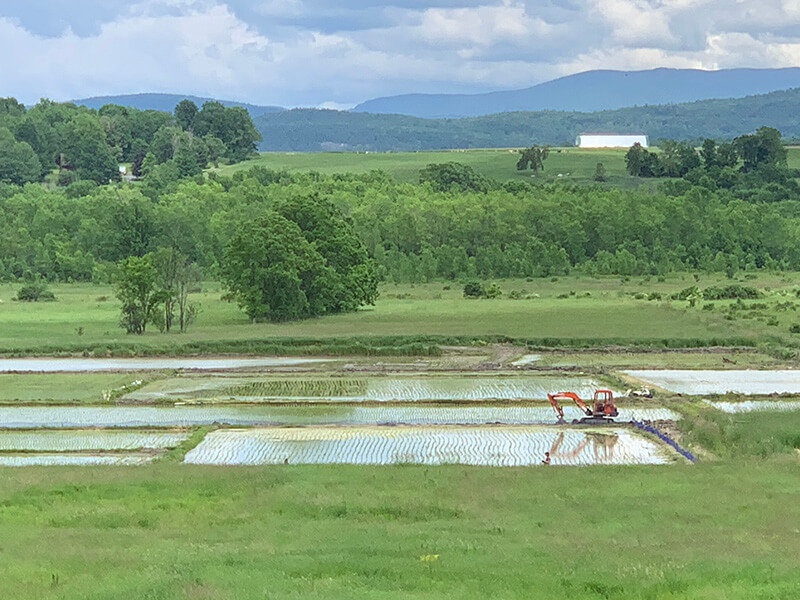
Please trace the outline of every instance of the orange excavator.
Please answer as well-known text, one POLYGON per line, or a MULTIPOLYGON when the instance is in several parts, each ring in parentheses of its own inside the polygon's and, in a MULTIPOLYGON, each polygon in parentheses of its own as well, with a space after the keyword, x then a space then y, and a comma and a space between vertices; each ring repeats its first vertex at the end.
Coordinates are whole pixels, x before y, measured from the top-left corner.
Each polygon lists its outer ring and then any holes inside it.
POLYGON ((612 391, 605 389, 595 390, 591 408, 577 394, 570 392, 562 392, 554 394, 548 394, 548 398, 558 416, 558 424, 565 424, 564 413, 561 401, 568 400, 572 400, 586 416, 579 420, 573 420, 573 424, 605 424, 614 423, 613 418, 619 415, 612 391))

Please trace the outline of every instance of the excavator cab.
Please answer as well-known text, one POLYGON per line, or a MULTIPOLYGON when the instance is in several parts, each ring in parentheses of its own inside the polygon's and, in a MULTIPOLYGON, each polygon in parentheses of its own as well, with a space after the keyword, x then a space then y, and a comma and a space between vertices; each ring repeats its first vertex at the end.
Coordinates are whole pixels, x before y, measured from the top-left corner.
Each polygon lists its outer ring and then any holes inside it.
POLYGON ((613 392, 607 389, 595 390, 593 406, 593 417, 616 417, 619 413, 614 400, 613 392))

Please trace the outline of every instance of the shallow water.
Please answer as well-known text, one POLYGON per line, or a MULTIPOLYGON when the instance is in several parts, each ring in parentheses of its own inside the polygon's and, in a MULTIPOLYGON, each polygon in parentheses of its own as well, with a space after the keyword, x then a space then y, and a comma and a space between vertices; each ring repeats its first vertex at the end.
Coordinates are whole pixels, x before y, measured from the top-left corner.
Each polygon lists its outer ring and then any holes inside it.
POLYGON ((586 398, 591 398, 596 389, 604 387, 595 377, 534 376, 478 377, 463 376, 368 378, 329 378, 325 379, 303 378, 270 379, 250 377, 181 377, 157 381, 127 395, 125 399, 138 401, 225 398, 241 401, 284 401, 329 402, 338 400, 383 402, 518 400, 546 400, 548 392, 573 391, 586 398))
POLYGON ((723 371, 701 370, 626 370, 625 373, 650 384, 678 393, 690 395, 737 393, 747 395, 781 393, 800 393, 800 370, 772 370, 768 371, 756 370, 727 370, 723 371))
MULTIPOLYGON (((181 426, 204 425, 216 423, 232 425, 311 425, 428 424, 552 424, 557 418, 550 406, 445 406, 431 405, 409 406, 345 406, 323 405, 301 406, 254 406, 218 405, 169 407, 145 406, 29 406, 24 407, 0 406, 0 428, 59 428, 181 426)), ((641 420, 676 420, 679 415, 667 409, 634 407, 629 409, 621 408, 617 422, 626 422, 634 418, 641 420)), ((575 407, 565 406, 566 420, 576 419, 584 416, 575 407)))
POLYGON ((704 401, 709 405, 724 412, 734 414, 738 413, 761 412, 768 412, 772 411, 779 412, 787 412, 800 410, 800 401, 790 401, 777 400, 773 401, 756 401, 726 402, 704 401))
POLYGON ((152 461, 152 456, 132 454, 88 454, 60 453, 44 454, 0 454, 0 467, 50 466, 87 466, 110 465, 118 466, 127 465, 141 465, 152 461))
POLYGON ((77 451, 154 449, 171 448, 177 446, 189 437, 188 433, 134 431, 90 431, 0 431, 0 452, 15 451, 60 452, 77 451))
POLYGON ((595 431, 546 428, 493 427, 487 428, 333 428, 222 430, 210 433, 201 444, 187 454, 185 462, 195 464, 228 465, 291 464, 347 464, 382 465, 406 463, 435 465, 444 464, 459 464, 497 466, 517 466, 540 465, 546 451, 551 453, 552 465, 651 464, 664 464, 670 461, 668 452, 651 441, 627 430, 611 428, 595 431))
POLYGON ((55 372, 120 371, 129 370, 133 371, 171 369, 214 370, 245 368, 292 366, 318 362, 325 362, 324 359, 267 357, 263 358, 232 358, 220 357, 218 358, 131 358, 109 359, 77 358, 22 358, 18 359, 6 358, 0 359, 0 372, 55 372))
POLYGON ((513 366, 525 366, 533 364, 541 360, 542 356, 539 354, 526 354, 517 359, 510 363, 513 366))

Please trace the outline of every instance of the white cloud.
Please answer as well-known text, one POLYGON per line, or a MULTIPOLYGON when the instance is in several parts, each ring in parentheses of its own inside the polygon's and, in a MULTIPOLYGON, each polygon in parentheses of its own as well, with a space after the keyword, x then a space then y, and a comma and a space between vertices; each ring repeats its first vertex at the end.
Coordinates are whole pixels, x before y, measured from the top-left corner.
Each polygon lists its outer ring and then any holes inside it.
MULTIPOLYGON (((59 100, 95 95, 148 91, 181 92, 270 104, 345 107, 374 96, 408 92, 462 91, 471 92, 526 86, 554 77, 597 68, 643 69, 663 66, 705 68, 800 66, 800 0, 395 0, 390 3, 368 0, 230 0, 106 0, 94 26, 86 29, 61 10, 47 27, 37 32, 35 15, 26 13, 22 3, 9 11, 0 6, 0 54, 16 57, 0 64, 0 95, 14 95, 29 103, 43 96, 59 100)), ((29 0, 40 11, 48 11, 43 0, 29 0)))

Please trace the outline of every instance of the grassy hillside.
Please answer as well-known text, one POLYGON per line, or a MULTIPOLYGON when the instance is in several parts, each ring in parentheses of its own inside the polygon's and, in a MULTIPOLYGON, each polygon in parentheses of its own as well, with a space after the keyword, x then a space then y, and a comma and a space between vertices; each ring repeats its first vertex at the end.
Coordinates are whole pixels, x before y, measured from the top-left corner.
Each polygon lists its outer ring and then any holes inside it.
POLYGON ((259 148, 264 151, 303 151, 316 152, 329 150, 372 151, 401 151, 458 148, 521 147, 533 144, 569 145, 581 131, 645 132, 654 142, 660 139, 697 140, 702 138, 731 139, 766 125, 777 128, 788 138, 800 138, 800 88, 738 99, 709 100, 680 104, 635 107, 589 113, 552 111, 500 113, 481 117, 457 119, 425 119, 406 116, 303 109, 262 115, 254 120, 264 139, 259 148))

